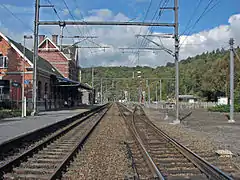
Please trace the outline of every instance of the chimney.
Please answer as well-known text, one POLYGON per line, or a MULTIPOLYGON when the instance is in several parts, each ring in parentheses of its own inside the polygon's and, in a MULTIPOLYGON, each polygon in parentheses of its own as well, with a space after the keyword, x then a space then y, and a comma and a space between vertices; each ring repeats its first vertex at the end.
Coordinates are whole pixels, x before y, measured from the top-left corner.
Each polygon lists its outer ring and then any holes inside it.
POLYGON ((45 39, 45 35, 39 35, 39 44, 45 39))
POLYGON ((58 45, 57 41, 58 39, 58 35, 52 35, 52 40, 54 44, 55 42, 55 45, 58 45))

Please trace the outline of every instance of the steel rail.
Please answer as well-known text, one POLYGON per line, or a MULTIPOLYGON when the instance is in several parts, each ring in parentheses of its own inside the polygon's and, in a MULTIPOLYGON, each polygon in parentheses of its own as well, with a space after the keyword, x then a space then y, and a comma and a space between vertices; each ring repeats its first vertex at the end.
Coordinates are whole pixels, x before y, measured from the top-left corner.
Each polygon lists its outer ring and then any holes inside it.
POLYGON ((144 144, 141 139, 137 131, 136 126, 134 119, 135 119, 134 116, 134 114, 136 110, 136 107, 133 112, 132 121, 132 125, 134 134, 139 144, 140 145, 144 155, 146 156, 148 160, 147 162, 151 168, 151 169, 155 174, 156 172, 156 176, 153 177, 156 178, 157 178, 157 177, 162 180, 164 180, 165 179, 157 167, 157 166, 154 162, 144 145, 144 144))
POLYGON ((62 174, 62 172, 66 166, 71 160, 77 152, 78 150, 85 142, 90 135, 98 124, 99 124, 100 121, 104 116, 110 107, 110 104, 108 107, 103 110, 104 111, 103 114, 100 115, 100 117, 98 117, 97 122, 94 123, 94 124, 89 131, 85 132, 85 133, 81 138, 77 144, 73 147, 71 152, 65 156, 64 160, 57 168, 54 172, 49 179, 52 180, 54 180, 60 178, 62 174))
MULTIPOLYGON (((126 110, 131 113, 131 121, 132 127, 128 126, 133 135, 133 136, 136 140, 136 141, 139 146, 143 156, 146 161, 146 162, 152 173, 154 178, 156 179, 165 180, 165 179, 159 170, 149 154, 146 149, 136 129, 134 121, 134 118, 135 108, 134 111, 133 111, 129 109, 125 106, 121 104, 117 104, 126 110)), ((123 114, 120 109, 120 113, 125 120, 126 120, 125 116, 123 114)))
POLYGON ((155 132, 161 136, 162 136, 176 148, 190 161, 202 171, 209 179, 218 180, 233 180, 231 177, 219 169, 208 162, 192 151, 190 149, 179 143, 157 127, 154 123, 150 121, 145 112, 141 106, 139 106, 144 114, 146 118, 143 119, 145 122, 153 128, 155 132))
MULTIPOLYGON (((1 151, 0 156, 2 156, 2 154, 8 154, 18 148, 21 149, 23 145, 29 145, 40 140, 53 132, 55 132, 60 129, 70 124, 76 120, 81 118, 100 108, 101 107, 96 107, 84 112, 71 117, 65 119, 56 123, 48 125, 44 127, 22 134, 12 139, 10 139, 0 144, 0 147, 1 151)), ((0 168, 1 170, 1 165, 0 164, 0 168)))
POLYGON ((99 108, 92 110, 90 113, 83 117, 78 120, 77 120, 63 128, 61 131, 58 131, 54 133, 45 139, 45 140, 29 149, 26 151, 15 157, 11 160, 0 166, 0 179, 3 174, 9 172, 13 167, 14 166, 18 166, 21 162, 25 160, 39 150, 43 148, 48 144, 55 140, 59 137, 68 132, 72 129, 88 119, 90 117, 97 113, 106 107, 108 104, 104 105, 99 108))

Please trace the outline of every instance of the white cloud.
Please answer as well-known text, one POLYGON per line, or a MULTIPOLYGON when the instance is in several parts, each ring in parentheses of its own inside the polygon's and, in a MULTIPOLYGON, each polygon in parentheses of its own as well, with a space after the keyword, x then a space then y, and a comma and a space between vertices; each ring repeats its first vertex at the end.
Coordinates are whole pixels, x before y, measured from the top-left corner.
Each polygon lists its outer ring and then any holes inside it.
POLYGON ((69 10, 67 9, 63 9, 62 11, 65 16, 69 14, 69 10))
POLYGON ((113 14, 111 10, 107 9, 95 9, 88 12, 93 15, 94 16, 95 16, 107 19, 113 17, 113 14))
MULTIPOLYGON (((101 65, 108 66, 121 65, 132 66, 137 65, 138 60, 136 55, 132 53, 121 53, 123 52, 117 48, 122 47, 136 47, 137 43, 142 41, 141 37, 138 39, 134 36, 141 31, 141 34, 147 33, 148 27, 128 26, 87 26, 87 28, 82 26, 69 26, 68 29, 71 35, 80 35, 79 29, 86 35, 91 35, 98 36, 98 38, 93 40, 103 46, 107 46, 112 47, 104 51, 101 49, 84 49, 80 50, 81 58, 81 66, 97 66, 101 65)), ((180 44, 182 43, 180 51, 180 59, 182 59, 199 54, 206 51, 211 51, 217 48, 223 47, 228 48, 228 42, 230 37, 234 37, 236 45, 240 44, 240 14, 237 14, 230 17, 227 25, 221 25, 212 29, 193 34, 187 37, 184 34, 180 39, 180 44)), ((140 65, 159 66, 164 65, 168 62, 173 62, 174 60, 172 56, 163 51, 154 52, 150 51, 146 52, 140 52, 139 61, 140 65)), ((105 9, 101 9, 97 10, 93 10, 89 12, 89 16, 84 17, 84 20, 89 21, 129 21, 130 19, 125 15, 121 13, 114 14, 111 10, 105 9)), ((8 29, 4 29, 1 25, 0 30, 10 36, 14 37, 14 40, 21 41, 24 33, 14 34, 8 29)), ((54 34, 59 34, 60 30, 58 26, 41 27, 40 32, 50 32, 54 34)), ((169 49, 174 50, 174 39, 162 39, 163 44, 169 49)), ((86 40, 79 44, 81 46, 97 46, 94 44, 86 40)), ((68 39, 63 42, 72 44, 72 39, 68 39)), ((157 38, 152 39, 160 44, 162 42, 157 38)), ((149 47, 158 47, 150 43, 149 43, 149 47)), ((68 35, 66 30, 64 30, 64 35, 68 35)))
MULTIPOLYGON (((132 47, 136 45, 136 39, 135 35, 138 34, 141 28, 132 26, 120 26, 122 27, 114 26, 110 27, 92 27, 92 33, 100 37, 95 41, 102 42, 113 47, 111 53, 107 52, 95 55, 87 56, 87 60, 83 60, 81 64, 85 66, 98 65, 136 65, 137 61, 137 56, 127 53, 122 54, 117 47, 132 47)), ((230 37, 234 37, 236 39, 236 43, 239 44, 240 40, 239 29, 240 31, 240 15, 234 15, 229 18, 229 25, 221 25, 207 31, 204 31, 188 36, 185 41, 186 36, 183 35, 180 39, 181 48, 180 51, 180 59, 182 59, 199 54, 206 51, 211 51, 218 48, 228 48, 228 42, 230 37)), ((163 51, 159 51, 155 52, 149 51, 151 52, 141 52, 139 60, 140 65, 144 65, 155 66, 164 65, 168 62, 173 62, 174 60, 172 56, 163 51)), ((107 15, 107 19, 119 21, 127 21, 130 19, 123 14, 120 13, 116 15, 108 16, 107 15)), ((165 47, 174 50, 174 39, 161 39, 165 47)), ((89 16, 87 20, 105 20, 104 16, 97 16, 100 14, 96 12, 95 16, 89 16)), ((142 27, 142 34, 147 31, 147 27, 142 27)), ((157 38, 152 39, 160 44, 162 42, 157 38)), ((84 50, 84 55, 91 53, 89 50, 84 50)), ((149 43, 150 47, 157 47, 150 43, 149 43)))
POLYGON ((81 10, 77 8, 74 10, 74 14, 77 16, 81 15, 81 10))

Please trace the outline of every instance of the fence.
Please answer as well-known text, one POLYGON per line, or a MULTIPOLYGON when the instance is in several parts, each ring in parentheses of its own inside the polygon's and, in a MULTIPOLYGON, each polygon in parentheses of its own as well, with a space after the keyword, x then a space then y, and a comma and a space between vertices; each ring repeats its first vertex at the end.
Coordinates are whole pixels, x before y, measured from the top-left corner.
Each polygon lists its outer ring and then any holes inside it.
MULTIPOLYGON (((217 103, 213 102, 201 102, 191 103, 183 102, 179 102, 179 108, 182 109, 206 109, 210 107, 213 107, 217 105, 217 103)), ((158 109, 175 109, 175 103, 169 103, 163 102, 159 103, 160 102, 153 104, 148 105, 150 104, 145 104, 146 107, 158 109)))

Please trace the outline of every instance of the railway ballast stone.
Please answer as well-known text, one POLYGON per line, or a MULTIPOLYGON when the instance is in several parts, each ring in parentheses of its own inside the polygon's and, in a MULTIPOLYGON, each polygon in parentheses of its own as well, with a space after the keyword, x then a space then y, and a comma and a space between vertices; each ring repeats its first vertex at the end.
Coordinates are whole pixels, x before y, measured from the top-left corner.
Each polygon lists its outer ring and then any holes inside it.
POLYGON ((101 121, 89 138, 83 148, 76 157, 73 162, 68 169, 67 173, 63 177, 63 179, 103 179, 107 180, 114 179, 123 179, 127 176, 132 175, 132 169, 130 160, 127 157, 127 149, 125 143, 129 138, 128 137, 129 133, 123 119, 119 116, 119 112, 116 104, 114 104, 106 114, 101 121))

